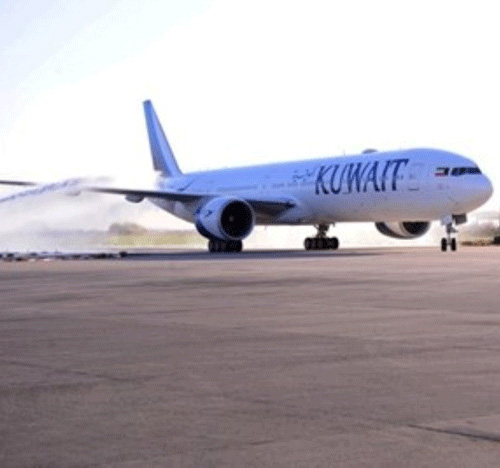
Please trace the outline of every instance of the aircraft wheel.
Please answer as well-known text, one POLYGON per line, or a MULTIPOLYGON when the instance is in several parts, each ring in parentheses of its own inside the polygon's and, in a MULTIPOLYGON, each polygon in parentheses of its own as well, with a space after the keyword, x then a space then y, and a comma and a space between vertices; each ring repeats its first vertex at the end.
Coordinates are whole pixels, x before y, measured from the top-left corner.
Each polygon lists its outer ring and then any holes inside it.
POLYGON ((337 250, 339 247, 339 241, 337 237, 333 237, 329 239, 329 248, 335 250, 337 250))
POLYGON ((213 253, 218 252, 223 252, 227 250, 227 244, 226 242, 215 239, 210 239, 208 245, 209 252, 213 253))
POLYGON ((448 243, 446 238, 442 238, 441 241, 441 251, 445 252, 447 249, 447 247, 448 243))
POLYGON ((242 241, 228 241, 228 242, 220 240, 214 239, 210 239, 208 243, 208 249, 210 253, 219 252, 241 252, 243 247, 242 241))
POLYGON ((312 238, 306 238, 304 241, 304 246, 305 250, 317 250, 338 249, 339 245, 339 241, 337 237, 329 238, 325 238, 316 237, 312 238))
POLYGON ((227 251, 230 252, 241 252, 242 250, 242 241, 232 241, 227 243, 227 251))
POLYGON ((454 238, 452 238, 451 241, 451 251, 456 251, 457 247, 456 239, 454 238))

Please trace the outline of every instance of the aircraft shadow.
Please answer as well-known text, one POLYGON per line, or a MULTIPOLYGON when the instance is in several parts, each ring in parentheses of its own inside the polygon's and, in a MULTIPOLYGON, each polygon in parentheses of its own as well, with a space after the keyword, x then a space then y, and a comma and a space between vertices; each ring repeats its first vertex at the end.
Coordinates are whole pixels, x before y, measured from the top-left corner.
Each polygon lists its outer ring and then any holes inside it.
POLYGON ((336 251, 311 251, 289 250, 249 250, 238 253, 211 253, 204 251, 178 251, 130 252, 122 260, 164 261, 189 261, 212 260, 228 260, 248 261, 258 259, 273 259, 324 258, 374 256, 383 255, 384 251, 347 249, 336 251))

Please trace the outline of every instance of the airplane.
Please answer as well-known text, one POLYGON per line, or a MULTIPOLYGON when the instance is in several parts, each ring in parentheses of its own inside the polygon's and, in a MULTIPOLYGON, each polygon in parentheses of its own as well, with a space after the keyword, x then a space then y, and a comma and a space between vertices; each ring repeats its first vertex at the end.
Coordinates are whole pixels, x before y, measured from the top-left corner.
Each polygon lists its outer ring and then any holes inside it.
MULTIPOLYGON (((153 188, 135 189, 89 184, 82 189, 103 193, 123 195, 127 201, 137 203, 146 200, 175 216, 194 224, 198 232, 207 239, 209 252, 241 252, 244 239, 250 235, 255 225, 311 225, 316 227, 316 236, 304 239, 305 250, 339 249, 338 237, 326 237, 329 227, 341 222, 373 222, 380 233, 396 239, 413 239, 424 235, 429 229, 432 221, 440 220, 445 229, 445 236, 441 240, 441 251, 456 250, 455 226, 467 222, 467 213, 481 206, 491 197, 493 190, 491 182, 481 171, 475 162, 460 155, 437 149, 420 148, 392 151, 365 150, 362 154, 187 173, 181 172, 151 101, 147 100, 143 104, 153 165, 157 175, 153 188)), ((36 185, 32 182, 0 180, 0 184, 21 185, 36 185)))

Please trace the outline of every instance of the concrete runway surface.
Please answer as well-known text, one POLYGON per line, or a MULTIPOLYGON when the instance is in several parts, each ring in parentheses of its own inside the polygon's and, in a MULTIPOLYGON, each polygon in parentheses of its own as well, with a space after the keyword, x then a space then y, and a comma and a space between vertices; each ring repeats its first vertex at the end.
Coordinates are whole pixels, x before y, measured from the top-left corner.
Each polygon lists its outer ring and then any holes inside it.
POLYGON ((333 252, 246 252, 242 254, 168 253, 111 260, 0 263, 0 467, 9 468, 124 467, 449 467, 500 467, 500 248, 463 248, 455 253, 442 253, 437 249, 352 250, 333 252))

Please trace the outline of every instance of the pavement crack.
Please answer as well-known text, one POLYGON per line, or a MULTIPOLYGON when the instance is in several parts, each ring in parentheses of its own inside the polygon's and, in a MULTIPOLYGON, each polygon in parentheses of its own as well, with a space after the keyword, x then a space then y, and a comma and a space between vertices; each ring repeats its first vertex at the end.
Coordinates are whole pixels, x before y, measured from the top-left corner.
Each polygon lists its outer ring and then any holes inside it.
POLYGON ((451 435, 456 435, 473 439, 477 440, 481 440, 493 442, 500 442, 500 433, 494 433, 477 430, 465 427, 436 428, 432 427, 419 425, 410 424, 406 426, 411 428, 416 429, 422 430, 430 432, 446 434, 451 435))
MULTIPOLYGON (((74 370, 65 368, 61 368, 39 363, 31 363, 14 360, 4 359, 0 359, 0 363, 14 365, 36 369, 43 369, 63 375, 73 375, 116 382, 131 383, 129 382, 136 383, 142 379, 126 377, 119 377, 101 373, 95 373, 86 371, 74 370)), ((145 380, 150 380, 151 376, 147 376, 145 380)))

